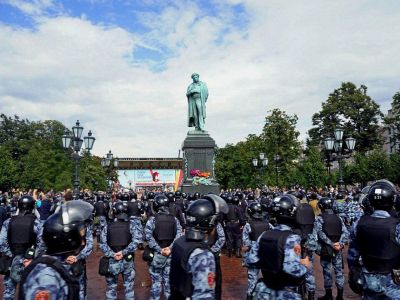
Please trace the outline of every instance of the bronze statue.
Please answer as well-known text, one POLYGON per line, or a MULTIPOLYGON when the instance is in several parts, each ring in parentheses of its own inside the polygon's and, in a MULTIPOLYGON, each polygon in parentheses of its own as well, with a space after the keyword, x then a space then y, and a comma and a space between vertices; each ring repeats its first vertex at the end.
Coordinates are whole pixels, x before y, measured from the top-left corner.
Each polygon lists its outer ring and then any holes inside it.
POLYGON ((205 103, 207 102, 208 96, 208 91, 207 87, 205 83, 199 80, 199 74, 195 73, 191 75, 193 82, 188 87, 186 95, 188 100, 188 127, 195 127, 195 131, 204 131, 204 127, 206 115, 206 107, 205 103))

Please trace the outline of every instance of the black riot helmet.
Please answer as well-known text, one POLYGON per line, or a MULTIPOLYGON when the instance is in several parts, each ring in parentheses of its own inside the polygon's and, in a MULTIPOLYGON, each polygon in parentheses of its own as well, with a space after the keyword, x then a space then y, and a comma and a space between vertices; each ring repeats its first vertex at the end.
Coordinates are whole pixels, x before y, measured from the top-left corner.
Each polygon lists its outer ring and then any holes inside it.
POLYGON ((227 194, 226 194, 224 199, 228 204, 232 204, 233 202, 233 195, 229 193, 227 194))
POLYGON ((239 205, 240 199, 236 194, 234 197, 233 195, 232 204, 236 205, 239 205))
POLYGON ((195 192, 193 195, 193 196, 195 200, 200 199, 201 196, 199 192, 195 192))
POLYGON ((133 191, 131 191, 130 194, 130 199, 132 200, 133 199, 137 200, 137 193, 133 191))
POLYGON ((122 194, 120 198, 121 201, 125 201, 126 202, 130 201, 130 197, 129 193, 126 192, 122 194))
POLYGON ((383 210, 389 212, 393 209, 396 192, 394 185, 390 181, 386 180, 379 180, 372 184, 368 192, 368 198, 371 205, 375 210, 383 210))
POLYGON ((127 211, 128 213, 128 208, 126 204, 124 202, 120 201, 114 203, 112 209, 113 209, 113 213, 116 218, 120 220, 128 220, 128 216, 127 211))
POLYGON ((296 226, 296 216, 297 208, 299 205, 299 200, 295 196, 288 194, 284 194, 279 197, 275 198, 273 204, 272 213, 275 217, 278 223, 279 224, 283 224, 291 226, 296 226))
POLYGON ((163 194, 157 194, 154 199, 153 206, 154 210, 157 212, 161 211, 168 212, 169 203, 169 199, 163 194))
POLYGON ((253 201, 248 205, 246 210, 248 215, 253 219, 258 220, 263 220, 265 217, 265 212, 263 209, 262 205, 258 202, 253 201))
POLYGON ((180 191, 176 191, 174 195, 175 199, 180 199, 182 196, 182 192, 180 191))
POLYGON ((43 233, 42 237, 47 247, 47 254, 52 255, 63 255, 72 254, 76 255, 85 245, 86 226, 90 223, 93 217, 93 211, 94 209, 92 205, 82 200, 74 200, 66 202, 59 207, 54 214, 49 217, 45 222, 43 228, 43 233))
POLYGON ((173 192, 170 192, 166 193, 166 196, 170 202, 174 202, 175 200, 175 194, 173 192))
POLYGON ((184 192, 181 194, 181 196, 183 199, 187 199, 188 198, 188 194, 184 192))
POLYGON ((238 190, 235 194, 236 197, 238 197, 239 201, 244 199, 244 195, 243 192, 239 191, 238 190))
POLYGON ((148 199, 151 200, 155 198, 155 193, 153 192, 149 192, 148 195, 148 199))
POLYGON ((30 213, 33 211, 35 204, 35 200, 32 196, 28 195, 22 195, 18 200, 18 208, 20 211, 20 213, 30 213))
POLYGON ((216 224, 218 217, 220 213, 228 213, 229 209, 225 201, 220 197, 216 195, 212 194, 208 194, 201 199, 196 200, 191 203, 186 211, 187 221, 187 227, 197 230, 204 231, 208 231, 212 229, 216 224))
POLYGON ((332 209, 333 207, 334 200, 330 198, 326 197, 321 197, 318 202, 318 206, 321 210, 322 211, 329 210, 327 209, 332 209))
POLYGON ((255 200, 255 196, 253 192, 250 192, 247 196, 247 200, 251 201, 255 200))
POLYGON ((105 197, 104 194, 101 194, 97 195, 96 199, 98 200, 96 201, 105 201, 105 197))

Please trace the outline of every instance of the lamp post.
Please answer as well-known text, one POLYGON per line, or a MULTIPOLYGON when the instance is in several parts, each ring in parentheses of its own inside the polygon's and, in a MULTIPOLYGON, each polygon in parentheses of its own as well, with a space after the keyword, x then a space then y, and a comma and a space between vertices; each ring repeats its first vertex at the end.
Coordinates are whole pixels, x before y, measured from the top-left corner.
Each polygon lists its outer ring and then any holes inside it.
POLYGON ((261 179, 261 188, 263 184, 262 179, 264 175, 264 171, 268 164, 268 160, 265 156, 265 154, 261 152, 260 154, 259 152, 259 160, 257 158, 253 158, 252 161, 252 163, 255 168, 259 168, 260 175, 259 175, 261 179), (260 166, 257 165, 260 159, 260 166))
POLYGON ((105 158, 104 156, 101 161, 101 166, 107 170, 107 177, 108 187, 108 191, 111 192, 112 186, 112 171, 119 166, 119 161, 117 157, 115 159, 113 154, 110 149, 105 158))
POLYGON ((275 166, 275 173, 276 185, 278 188, 279 180, 279 167, 278 165, 281 158, 280 158, 279 154, 277 154, 274 156, 275 166))
POLYGON ((79 165, 79 161, 81 157, 79 153, 81 150, 83 143, 85 144, 85 148, 89 153, 91 149, 92 150, 95 139, 92 135, 92 133, 89 129, 88 135, 82 139, 83 128, 80 123, 78 119, 76 123, 72 128, 72 136, 70 131, 67 129, 62 137, 62 144, 64 149, 71 149, 75 152, 73 153, 74 167, 74 182, 73 180, 74 195, 78 194, 80 190, 79 165))
POLYGON ((355 147, 356 141, 354 137, 350 137, 343 139, 344 130, 338 127, 334 131, 334 137, 328 137, 324 139, 324 146, 327 151, 329 156, 329 160, 333 160, 337 160, 339 165, 339 179, 338 183, 339 187, 339 192, 344 192, 345 190, 344 182, 343 177, 343 159, 350 157, 355 147), (331 152, 332 154, 332 159, 331 158, 331 152))

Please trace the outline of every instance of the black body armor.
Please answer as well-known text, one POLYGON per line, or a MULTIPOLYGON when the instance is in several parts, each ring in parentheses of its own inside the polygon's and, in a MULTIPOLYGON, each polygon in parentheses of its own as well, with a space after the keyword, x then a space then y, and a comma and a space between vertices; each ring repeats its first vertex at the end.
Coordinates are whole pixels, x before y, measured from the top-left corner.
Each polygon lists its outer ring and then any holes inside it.
POLYGON ((192 276, 186 269, 187 263, 191 253, 198 248, 209 249, 207 245, 206 245, 200 241, 187 240, 186 236, 183 236, 175 241, 172 251, 171 260, 170 282, 171 290, 171 295, 170 299, 180 300, 184 300, 191 297, 193 293, 192 276))
POLYGON ((126 248, 132 240, 132 237, 130 231, 129 222, 121 221, 117 221, 109 224, 107 230, 107 243, 110 248, 116 253, 126 248))
POLYGON ((392 272, 392 270, 400 267, 400 247, 396 241, 396 227, 400 220, 392 217, 386 218, 380 218, 364 215, 359 221, 357 227, 356 240, 362 259, 364 266, 369 272, 383 274, 388 274, 392 272))
POLYGON ((267 287, 276 290, 281 290, 287 287, 296 287, 302 284, 304 280, 304 276, 296 277, 286 273, 283 269, 283 265, 285 254, 284 252, 286 240, 293 232, 289 231, 269 230, 262 234, 262 236, 259 242, 259 248, 258 255, 260 259, 259 266, 263 276, 263 280, 267 287))
POLYGON ((176 224, 175 219, 173 216, 164 214, 157 214, 155 217, 155 227, 153 232, 153 236, 161 248, 169 247, 175 238, 176 234, 176 224))
POLYGON ((36 217, 31 214, 26 215, 19 215, 11 217, 8 230, 8 241, 11 251, 14 256, 17 255, 25 254, 26 250, 35 244, 36 240, 36 235, 34 232, 34 224, 36 217))
POLYGON ((269 222, 267 221, 261 221, 253 220, 249 222, 251 230, 251 231, 249 236, 252 241, 256 241, 263 232, 269 229, 269 222))

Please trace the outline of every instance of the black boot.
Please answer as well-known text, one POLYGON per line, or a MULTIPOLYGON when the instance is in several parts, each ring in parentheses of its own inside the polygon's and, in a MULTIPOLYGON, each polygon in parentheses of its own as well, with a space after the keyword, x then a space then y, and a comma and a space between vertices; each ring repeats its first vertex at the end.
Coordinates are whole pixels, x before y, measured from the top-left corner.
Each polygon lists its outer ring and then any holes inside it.
POLYGON ((344 300, 343 295, 343 290, 344 292, 343 288, 337 288, 337 293, 336 300, 344 300))
POLYGON ((315 294, 315 292, 313 291, 309 291, 308 294, 308 298, 306 299, 310 300, 314 300, 315 294))
POLYGON ((236 256, 237 258, 241 258, 242 257, 240 248, 239 248, 237 249, 236 250, 236 256))
POLYGON ((332 291, 332 289, 326 289, 325 291, 325 295, 323 297, 319 297, 318 300, 333 300, 332 291))

